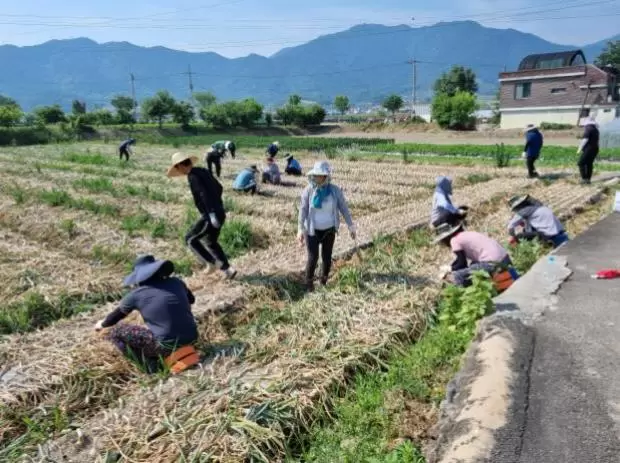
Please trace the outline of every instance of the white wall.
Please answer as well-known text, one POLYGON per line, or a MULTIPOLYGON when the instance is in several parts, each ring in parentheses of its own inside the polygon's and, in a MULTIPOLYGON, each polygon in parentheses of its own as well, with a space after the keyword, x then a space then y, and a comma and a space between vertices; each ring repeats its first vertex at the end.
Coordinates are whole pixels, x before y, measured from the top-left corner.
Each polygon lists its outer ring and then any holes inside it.
MULTIPOLYGON (((500 128, 507 129, 523 128, 529 124, 540 124, 544 122, 558 123, 576 125, 578 122, 578 117, 580 110, 576 108, 568 108, 546 109, 540 110, 533 108, 516 111, 501 111, 501 121, 500 128)), ((599 124, 604 124, 614 119, 616 115, 616 111, 612 109, 608 112, 604 112, 604 110, 594 107, 590 111, 590 115, 594 117, 599 124)))

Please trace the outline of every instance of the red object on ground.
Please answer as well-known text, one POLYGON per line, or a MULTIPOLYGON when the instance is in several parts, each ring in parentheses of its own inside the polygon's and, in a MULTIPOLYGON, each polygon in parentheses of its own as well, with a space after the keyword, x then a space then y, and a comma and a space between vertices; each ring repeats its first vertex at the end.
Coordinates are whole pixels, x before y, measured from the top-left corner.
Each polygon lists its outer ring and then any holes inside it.
POLYGON ((593 277, 597 279, 611 279, 620 278, 620 270, 616 269, 606 269, 598 272, 593 277))

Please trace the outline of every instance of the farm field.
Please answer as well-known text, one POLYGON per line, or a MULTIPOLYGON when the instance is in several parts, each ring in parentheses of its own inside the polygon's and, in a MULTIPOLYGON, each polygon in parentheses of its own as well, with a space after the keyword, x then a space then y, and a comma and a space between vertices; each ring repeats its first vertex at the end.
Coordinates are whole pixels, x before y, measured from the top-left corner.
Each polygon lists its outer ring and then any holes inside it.
MULTIPOLYGON (((261 150, 241 150, 236 160, 225 158, 222 179, 229 216, 221 239, 239 271, 239 279, 231 283, 203 274, 182 242, 187 228, 197 218, 185 179, 167 179, 164 174, 174 147, 142 145, 128 165, 119 163, 113 144, 71 144, 0 149, 0 233, 1 241, 0 274, 4 282, 0 295, 0 461, 19 461, 39 454, 55 461, 90 462, 106 454, 114 461, 164 462, 175 461, 278 461, 288 456, 290 440, 310 427, 314 411, 325 403, 334 384, 343 384, 350 370, 422 334, 441 288, 435 278, 437 267, 450 261, 449 252, 430 245, 429 233, 411 230, 427 223, 435 176, 447 173, 455 179, 455 201, 473 207, 472 226, 504 240, 504 226, 510 216, 504 200, 515 194, 529 191, 568 219, 598 194, 600 187, 577 185, 573 178, 543 182, 525 179, 521 168, 421 164, 397 160, 331 159, 335 182, 344 189, 359 231, 358 244, 369 249, 353 254, 354 243, 344 234, 337 239, 335 254, 340 258, 328 288, 304 296, 298 277, 305 263, 305 253, 295 242, 298 197, 306 179, 286 177, 287 186, 263 187, 263 195, 245 197, 230 190, 236 172, 251 163, 261 163, 261 150), (122 294, 121 281, 137 254, 142 252, 173 260, 198 298, 193 312, 200 323, 204 366, 174 378, 146 376, 92 331, 93 324, 111 309, 122 294)), ((572 232, 597 218, 596 214, 585 214, 568 225, 572 232)), ((298 152, 305 171, 309 169, 320 154, 298 152)))

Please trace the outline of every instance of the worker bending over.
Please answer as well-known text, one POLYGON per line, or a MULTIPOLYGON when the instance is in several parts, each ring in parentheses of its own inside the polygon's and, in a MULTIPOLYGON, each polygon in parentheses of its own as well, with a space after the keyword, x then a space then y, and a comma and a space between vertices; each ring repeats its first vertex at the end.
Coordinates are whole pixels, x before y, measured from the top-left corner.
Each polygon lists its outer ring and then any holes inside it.
POLYGON ((453 225, 443 223, 436 229, 437 237, 434 242, 451 248, 456 257, 451 266, 447 280, 459 286, 468 286, 471 282, 471 276, 473 272, 479 270, 486 271, 492 277, 499 269, 510 269, 514 279, 518 276, 512 266, 512 262, 507 251, 495 240, 484 234, 478 232, 465 230, 463 224, 453 225))
POLYGON ((266 160, 266 165, 263 170, 262 177, 262 183, 267 183, 275 185, 280 185, 281 181, 281 174, 278 166, 273 157, 268 157, 266 160))
POLYGON ((288 175, 297 176, 302 176, 302 169, 300 164, 291 154, 287 154, 285 157, 287 164, 284 172, 288 175))
POLYGON ((278 154, 279 150, 280 142, 276 141, 271 144, 268 147, 266 151, 269 157, 273 158, 278 154))
POLYGON ((216 141, 211 147, 223 156, 228 152, 234 160, 236 153, 236 146, 233 141, 216 141))
POLYGON ((233 184, 233 190, 238 192, 251 193, 252 195, 256 194, 257 190, 256 173, 257 175, 258 170, 256 165, 252 165, 247 168, 243 169, 237 176, 233 184))
POLYGON ((446 223, 450 225, 455 225, 463 221, 467 214, 468 206, 458 206, 453 205, 451 197, 453 192, 452 185, 452 181, 449 177, 441 176, 436 179, 436 186, 434 194, 431 215, 431 225, 436 228, 442 224, 446 223))
POLYGON ((545 206, 539 201, 527 195, 523 196, 515 196, 509 200, 509 205, 511 209, 515 214, 508 224, 508 232, 515 242, 523 240, 532 240, 537 238, 544 242, 551 243, 555 249, 569 240, 569 238, 563 226, 549 207, 545 206), (522 231, 517 232, 518 228, 522 231))
POLYGON ((131 146, 136 144, 136 140, 133 138, 128 138, 130 139, 123 141, 119 147, 119 158, 121 161, 124 155, 126 160, 127 161, 128 161, 131 154, 132 155, 133 154, 131 148, 131 146))
POLYGON ((209 171, 212 175, 216 175, 219 179, 221 175, 221 165, 222 159, 224 155, 224 151, 220 151, 212 145, 205 155, 205 163, 209 171), (212 171, 215 166, 215 173, 212 171))

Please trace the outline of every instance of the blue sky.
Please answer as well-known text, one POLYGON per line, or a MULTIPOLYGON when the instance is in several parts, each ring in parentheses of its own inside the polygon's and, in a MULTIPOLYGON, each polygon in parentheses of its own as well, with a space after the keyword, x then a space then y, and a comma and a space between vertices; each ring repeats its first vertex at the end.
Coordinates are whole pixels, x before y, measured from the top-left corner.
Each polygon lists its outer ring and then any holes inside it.
POLYGON ((360 23, 403 24, 415 17, 417 25, 429 25, 441 21, 472 19, 492 27, 505 28, 510 27, 539 35, 546 39, 560 43, 583 45, 620 33, 620 0, 548 0, 544 2, 531 0, 436 0, 430 1, 382 0, 314 0, 307 2, 292 0, 148 0, 112 0, 88 2, 83 0, 22 0, 9 2, 4 0, 0 13, 0 44, 32 45, 52 39, 88 37, 100 42, 126 41, 145 46, 161 45, 192 51, 214 51, 231 58, 254 53, 269 55, 284 47, 301 43, 323 34, 332 33, 360 23))

